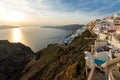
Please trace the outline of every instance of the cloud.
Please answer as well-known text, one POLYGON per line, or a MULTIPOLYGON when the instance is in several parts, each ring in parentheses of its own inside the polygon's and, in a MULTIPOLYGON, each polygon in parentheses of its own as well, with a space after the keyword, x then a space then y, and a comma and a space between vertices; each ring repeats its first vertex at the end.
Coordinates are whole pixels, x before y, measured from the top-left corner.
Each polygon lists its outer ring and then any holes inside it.
MULTIPOLYGON (((110 14, 111 13, 107 13, 106 10, 109 9, 113 10, 113 7, 117 5, 120 1, 120 0, 112 1, 114 0, 91 0, 93 1, 87 0, 55 0, 1 0, 0 5, 0 14, 1 16, 6 14, 7 13, 14 11, 20 12, 20 13, 25 15, 30 21, 31 19, 31 23, 33 22, 37 24, 62 24, 79 23, 84 23, 84 24, 89 22, 89 21, 97 18, 101 18, 105 17, 105 16, 110 14)), ((115 11, 111 12, 112 13, 116 12, 120 9, 116 9, 115 11)))

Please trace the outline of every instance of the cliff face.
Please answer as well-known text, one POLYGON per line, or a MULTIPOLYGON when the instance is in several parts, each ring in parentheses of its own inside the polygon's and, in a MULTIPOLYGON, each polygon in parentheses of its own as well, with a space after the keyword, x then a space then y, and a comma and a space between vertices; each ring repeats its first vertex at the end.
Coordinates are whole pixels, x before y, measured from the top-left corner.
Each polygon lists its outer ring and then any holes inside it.
POLYGON ((88 40, 84 39, 85 35, 87 37, 95 37, 95 35, 92 35, 89 31, 85 31, 82 35, 76 38, 67 48, 60 46, 56 44, 50 45, 46 48, 40 51, 34 55, 34 54, 29 47, 24 46, 23 44, 17 43, 10 43, 7 41, 0 41, 0 80, 84 80, 86 79, 85 70, 85 65, 84 54, 83 54, 85 50, 90 50, 90 46, 88 46, 94 42, 94 40, 88 40))
POLYGON ((22 70, 31 57, 32 56, 34 56, 33 52, 30 48, 23 45, 24 44, 16 43, 9 43, 8 41, 2 40, 4 41, 0 41, 0 80, 15 80, 15 79, 17 80, 20 75, 22 70))
POLYGON ((79 28, 83 28, 81 27, 85 25, 74 24, 70 24, 72 25, 68 25, 58 26, 45 26, 41 28, 48 28, 61 29, 66 30, 70 30, 74 31, 79 28))
POLYGON ((90 50, 90 44, 91 44, 95 41, 93 40, 85 40, 84 37, 95 37, 95 35, 92 35, 89 31, 85 31, 82 35, 77 38, 70 44, 68 48, 66 48, 56 45, 50 45, 49 47, 38 52, 36 56, 26 65, 23 71, 24 72, 21 77, 20 80, 84 80, 86 79, 85 68, 84 51, 86 50, 90 50))

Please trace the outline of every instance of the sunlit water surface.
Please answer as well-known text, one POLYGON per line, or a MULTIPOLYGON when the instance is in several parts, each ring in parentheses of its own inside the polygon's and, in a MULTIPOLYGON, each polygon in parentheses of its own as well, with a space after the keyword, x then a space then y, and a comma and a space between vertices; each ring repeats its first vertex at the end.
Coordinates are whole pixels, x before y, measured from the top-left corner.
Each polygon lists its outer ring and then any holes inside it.
POLYGON ((42 49, 43 48, 47 47, 48 44, 59 42, 65 38, 65 36, 66 36, 73 32, 72 30, 57 29, 53 28, 48 28, 32 27, 22 27, 18 28, 14 28, 4 29, 0 29, 0 40, 9 40, 11 42, 16 42, 14 43, 20 42, 26 45, 27 46, 31 47, 31 49, 35 52, 36 52, 42 49))

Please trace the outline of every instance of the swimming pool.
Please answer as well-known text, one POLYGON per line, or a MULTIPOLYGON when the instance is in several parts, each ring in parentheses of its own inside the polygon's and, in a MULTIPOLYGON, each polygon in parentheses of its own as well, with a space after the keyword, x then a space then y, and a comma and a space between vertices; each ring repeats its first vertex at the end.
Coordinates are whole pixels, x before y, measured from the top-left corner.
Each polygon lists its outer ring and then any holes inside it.
POLYGON ((94 59, 95 63, 100 66, 106 62, 106 61, 101 60, 97 59, 94 59))

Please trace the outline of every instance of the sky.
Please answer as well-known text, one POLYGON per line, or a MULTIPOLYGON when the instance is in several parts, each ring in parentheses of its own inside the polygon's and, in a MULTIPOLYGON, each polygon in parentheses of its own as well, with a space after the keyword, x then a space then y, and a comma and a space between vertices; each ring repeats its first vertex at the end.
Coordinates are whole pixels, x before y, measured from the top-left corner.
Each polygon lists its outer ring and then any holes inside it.
POLYGON ((56 25, 73 24, 86 24, 90 21, 99 18, 103 18, 106 16, 108 16, 119 12, 120 10, 120 0, 0 0, 0 25, 5 25, 3 24, 10 25, 56 25))

